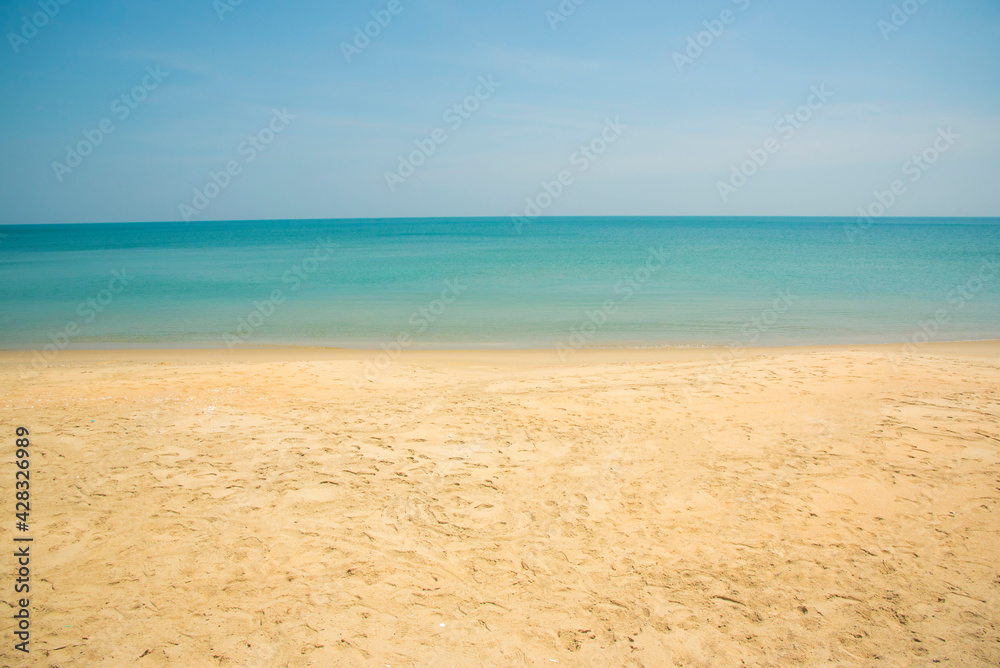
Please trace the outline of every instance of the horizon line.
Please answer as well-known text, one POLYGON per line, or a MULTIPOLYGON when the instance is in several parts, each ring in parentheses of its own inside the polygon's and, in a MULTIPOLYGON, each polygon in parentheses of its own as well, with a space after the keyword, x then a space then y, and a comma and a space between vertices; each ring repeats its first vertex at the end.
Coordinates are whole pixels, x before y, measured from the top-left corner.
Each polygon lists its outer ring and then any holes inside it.
MULTIPOLYGON (((1 227, 96 225, 192 225, 226 223, 310 222, 405 221, 509 220, 518 216, 481 216, 414 216, 311 218, 222 219, 197 221, 170 220, 150 221, 53 222, 17 223, 0 223, 1 227)), ((855 220, 857 216, 799 215, 622 215, 611 214, 607 215, 583 215, 541 216, 531 219, 526 219, 528 223, 574 219, 585 219, 590 220, 613 219, 717 220, 769 219, 780 220, 819 220, 842 221, 855 220)), ((1000 222, 1000 215, 982 216, 957 215, 953 216, 882 216, 874 219, 876 224, 897 221, 957 221, 990 220, 1000 222)))

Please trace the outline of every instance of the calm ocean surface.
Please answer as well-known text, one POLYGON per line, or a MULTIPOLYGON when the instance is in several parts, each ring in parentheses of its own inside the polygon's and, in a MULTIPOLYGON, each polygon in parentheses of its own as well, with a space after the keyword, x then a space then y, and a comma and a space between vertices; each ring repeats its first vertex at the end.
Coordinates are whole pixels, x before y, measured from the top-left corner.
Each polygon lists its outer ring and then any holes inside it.
POLYGON ((890 342, 1000 338, 1000 219, 885 219, 862 231, 853 219, 683 218, 564 218, 539 220, 518 230, 509 218, 495 219, 284 221, 204 223, 0 226, 0 348, 39 348, 47 344, 73 348, 300 344, 374 348, 397 339, 412 348, 751 345, 890 342))

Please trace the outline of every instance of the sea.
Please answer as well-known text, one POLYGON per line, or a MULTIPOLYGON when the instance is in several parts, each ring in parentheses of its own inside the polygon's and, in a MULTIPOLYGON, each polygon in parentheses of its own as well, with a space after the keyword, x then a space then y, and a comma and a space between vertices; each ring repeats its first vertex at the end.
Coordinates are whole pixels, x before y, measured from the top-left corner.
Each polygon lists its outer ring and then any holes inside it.
POLYGON ((881 343, 917 345, 931 341, 1000 339, 1000 219, 935 219, 775 218, 565 217, 533 220, 498 218, 301 220, 0 226, 0 347, 9 349, 74 348, 229 348, 295 345, 379 349, 730 347, 881 343))

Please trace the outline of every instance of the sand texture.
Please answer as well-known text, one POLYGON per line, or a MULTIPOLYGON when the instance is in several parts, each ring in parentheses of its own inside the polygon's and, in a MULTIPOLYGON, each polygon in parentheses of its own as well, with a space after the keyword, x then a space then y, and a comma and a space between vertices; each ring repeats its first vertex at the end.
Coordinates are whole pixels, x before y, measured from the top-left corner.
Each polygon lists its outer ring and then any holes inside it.
MULTIPOLYGON (((32 439, 32 665, 211 666, 926 666, 998 666, 1000 652, 1000 344, 932 346, 902 358, 875 347, 748 351, 730 365, 719 365, 708 351, 580 351, 563 364, 552 352, 412 352, 371 380, 359 380, 371 353, 316 351, 65 352, 38 375, 19 374, 25 355, 0 355, 0 483, 1 611, 12 605, 14 428, 29 427, 32 439)), ((12 647, 12 619, 5 611, 0 620, 0 665, 30 665, 12 647)))

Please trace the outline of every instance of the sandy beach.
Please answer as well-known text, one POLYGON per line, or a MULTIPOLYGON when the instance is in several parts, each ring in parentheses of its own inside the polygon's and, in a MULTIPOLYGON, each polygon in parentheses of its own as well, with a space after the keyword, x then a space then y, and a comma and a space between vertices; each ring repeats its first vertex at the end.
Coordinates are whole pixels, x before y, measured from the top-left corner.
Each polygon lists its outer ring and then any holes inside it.
MULTIPOLYGON (((375 373, 376 353, 316 349, 63 352, 38 373, 24 373, 30 353, 0 353, 0 413, 6 454, 0 461, 2 572, 13 573, 14 428, 27 427, 32 436, 32 665, 213 666, 925 666, 997 666, 1000 656, 1000 342, 928 345, 906 356, 895 346, 758 349, 721 364, 714 350, 577 351, 564 362, 551 351, 410 351, 375 373)), ((27 665, 13 646, 12 611, 0 620, 0 664, 27 665)), ((13 587, 5 585, 0 599, 14 611, 13 587)))

